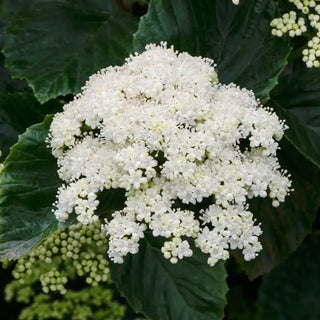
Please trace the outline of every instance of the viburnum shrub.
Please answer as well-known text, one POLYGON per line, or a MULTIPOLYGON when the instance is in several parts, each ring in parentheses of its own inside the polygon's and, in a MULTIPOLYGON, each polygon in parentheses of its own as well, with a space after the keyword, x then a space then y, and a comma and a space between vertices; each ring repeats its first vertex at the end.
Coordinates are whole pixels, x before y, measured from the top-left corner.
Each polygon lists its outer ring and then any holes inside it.
POLYGON ((212 59, 191 56, 187 53, 179 53, 164 43, 160 46, 148 45, 145 52, 129 57, 123 67, 109 67, 90 77, 82 93, 64 107, 64 111, 56 115, 52 121, 48 140, 59 167, 59 176, 65 183, 59 188, 54 213, 60 222, 66 221, 72 212, 76 212, 78 221, 85 224, 97 221, 98 194, 106 189, 125 189, 126 198, 123 209, 113 213, 111 218, 105 220, 104 228, 109 239, 108 255, 115 263, 122 263, 125 255, 138 253, 139 241, 147 230, 151 230, 154 237, 162 236, 166 238, 161 250, 165 258, 176 264, 179 259, 192 256, 190 242, 192 238, 201 251, 209 255, 208 264, 212 266, 220 259, 226 260, 229 256, 229 249, 241 249, 246 261, 254 259, 262 248, 258 238, 262 232, 249 209, 246 199, 269 196, 276 208, 290 191, 291 183, 285 171, 281 169, 276 156, 278 145, 286 126, 271 109, 262 107, 252 92, 233 85, 220 85, 212 59), (198 212, 183 206, 200 203, 210 197, 209 205, 198 212))

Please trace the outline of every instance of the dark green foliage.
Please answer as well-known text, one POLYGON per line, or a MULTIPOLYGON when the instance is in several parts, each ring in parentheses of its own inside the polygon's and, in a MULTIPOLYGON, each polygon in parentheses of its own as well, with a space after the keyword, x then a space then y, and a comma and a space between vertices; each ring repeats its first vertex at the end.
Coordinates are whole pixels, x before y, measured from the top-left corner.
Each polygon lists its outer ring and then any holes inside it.
POLYGON ((1 260, 17 258, 27 253, 43 239, 44 233, 50 233, 57 228, 57 222, 55 216, 51 213, 52 203, 54 202, 57 188, 60 183, 57 173, 57 164, 46 145, 45 140, 52 117, 48 116, 43 123, 30 127, 24 134, 20 136, 17 144, 11 148, 10 154, 6 160, 0 176, 0 256, 1 260))
POLYGON ((151 234, 140 241, 140 246, 138 254, 133 255, 129 254, 125 259, 124 264, 110 264, 112 278, 119 290, 128 300, 130 304, 136 312, 142 312, 149 318, 153 320, 163 319, 164 320, 174 319, 185 320, 214 320, 223 318, 223 310, 226 303, 225 295, 228 289, 225 281, 226 277, 226 272, 222 261, 213 267, 211 267, 207 264, 205 256, 195 249, 192 258, 185 258, 176 264, 171 263, 163 257, 161 250, 162 243, 161 239, 152 237, 151 234))
MULTIPOLYGON (((320 161, 320 119, 319 115, 320 87, 320 69, 310 70, 301 63, 291 62, 278 79, 286 64, 292 42, 287 38, 271 37, 269 23, 278 13, 274 0, 240 0, 240 6, 234 6, 230 0, 150 0, 147 14, 139 20, 131 13, 135 11, 121 0, 3 0, 1 20, 8 24, 7 33, 4 38, 5 23, 0 24, 0 46, 4 45, 4 56, 0 53, 0 149, 5 157, 21 133, 18 143, 12 147, 0 176, 0 259, 14 259, 26 254, 47 237, 59 226, 51 210, 60 181, 57 174, 57 165, 45 143, 52 117, 45 114, 57 112, 62 106, 57 97, 68 95, 65 100, 72 99, 72 95, 78 93, 90 75, 102 68, 111 65, 121 65, 130 52, 143 51, 145 44, 166 41, 180 51, 212 58, 217 65, 219 80, 224 83, 233 83, 252 90, 264 102, 271 96, 270 102, 281 119, 285 119, 289 127, 285 134, 286 139, 279 154, 281 166, 292 174, 294 192, 279 208, 271 207, 271 201, 263 199, 252 201, 251 208, 263 231, 261 238, 263 248, 257 259, 248 263, 237 256, 237 260, 252 280, 280 265, 264 277, 259 300, 259 320, 293 320, 298 319, 315 320, 320 318, 318 272, 320 267, 319 248, 319 234, 313 235, 299 248, 302 241, 309 234, 320 203, 319 171, 320 161), (27 80, 12 79, 10 74, 27 80), (41 105, 36 98, 42 102, 51 99, 47 104, 41 105), (28 85, 34 90, 34 97, 28 85)), ((121 292, 128 300, 134 309, 155 320, 208 320, 223 319, 227 291, 226 272, 221 262, 212 268, 207 265, 205 256, 196 250, 192 258, 186 258, 175 265, 164 259, 160 249, 161 240, 148 236, 140 241, 140 252, 135 255, 128 255, 122 265, 112 265, 113 278, 121 292)), ((78 291, 68 291, 64 298, 40 294, 29 286, 16 281, 11 284, 16 301, 30 304, 20 316, 20 320, 52 319, 93 320, 121 319, 123 308, 112 301, 112 293, 109 287, 82 288, 78 291)), ((248 295, 242 283, 230 286, 228 320, 255 319, 256 297, 248 295)), ((122 207, 124 196, 122 191, 114 193, 100 193, 98 214, 102 216, 122 207)), ((289 8, 287 2, 282 0, 279 7, 285 11, 289 8)), ((236 276, 234 269, 229 269, 229 278, 236 276)), ((38 270, 37 276, 45 271, 38 270)))
POLYGON ((318 232, 310 236, 296 252, 291 255, 283 264, 264 277, 263 283, 259 295, 259 319, 263 320, 267 320, 271 319, 276 320, 299 320, 303 319, 316 320, 320 319, 320 279, 319 275, 320 265, 320 233, 318 232))
POLYGON ((274 108, 281 118, 286 120, 286 124, 290 127, 286 132, 286 138, 307 158, 320 168, 320 78, 320 69, 315 68, 311 69, 306 68, 305 63, 290 63, 279 80, 279 84, 272 93, 272 97, 274 104, 274 108))
POLYGON ((17 0, 13 1, 9 0, 2 0, 1 2, 2 6, 1 11, 1 20, 5 21, 6 23, 13 19, 19 12, 29 6, 36 1, 34 0, 17 0))
POLYGON ((10 22, 7 29, 4 50, 6 58, 6 64, 10 69, 13 76, 26 79, 34 91, 36 97, 42 102, 61 95, 78 93, 90 75, 99 70, 110 65, 122 64, 129 53, 133 34, 137 28, 138 18, 122 10, 112 1, 97 0, 93 1, 69 0, 59 0, 55 1, 39 0, 37 1, 30 1, 31 5, 25 5, 23 10, 19 11, 10 22))

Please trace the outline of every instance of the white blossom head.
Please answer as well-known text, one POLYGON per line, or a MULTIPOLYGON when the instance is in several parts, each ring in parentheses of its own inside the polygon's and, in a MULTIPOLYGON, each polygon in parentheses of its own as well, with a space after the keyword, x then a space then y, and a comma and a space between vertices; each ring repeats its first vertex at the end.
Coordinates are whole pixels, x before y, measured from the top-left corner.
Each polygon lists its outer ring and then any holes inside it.
POLYGON ((218 83, 217 76, 212 60, 177 52, 163 42, 160 46, 148 45, 145 52, 129 57, 123 67, 109 67, 92 76, 76 100, 64 106, 64 111, 54 117, 48 139, 53 153, 57 158, 60 178, 66 183, 58 190, 54 213, 59 221, 65 221, 71 213, 75 213, 81 223, 86 224, 99 220, 96 211, 99 204, 98 194, 105 190, 122 189, 125 194, 123 209, 115 212, 105 220, 104 229, 109 240, 109 256, 115 263, 122 263, 125 255, 138 253, 140 240, 147 231, 154 236, 165 238, 162 250, 164 257, 175 263, 181 258, 192 256, 192 243, 208 256, 208 264, 213 265, 219 260, 228 258, 230 249, 241 249, 246 260, 254 259, 262 247, 257 238, 262 233, 247 205, 247 200, 256 197, 270 197, 276 207, 290 191, 291 182, 285 172, 281 170, 276 156, 278 141, 282 138, 285 126, 271 109, 263 108, 252 92, 233 85, 222 85, 218 83))

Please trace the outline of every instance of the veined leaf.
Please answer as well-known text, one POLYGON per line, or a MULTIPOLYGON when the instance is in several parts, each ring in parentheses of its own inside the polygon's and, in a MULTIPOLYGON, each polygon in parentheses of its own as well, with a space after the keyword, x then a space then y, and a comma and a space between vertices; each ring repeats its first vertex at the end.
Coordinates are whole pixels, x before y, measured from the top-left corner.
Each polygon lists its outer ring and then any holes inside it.
POLYGON ((57 228, 57 221, 54 214, 51 213, 52 204, 54 201, 58 186, 60 183, 57 173, 57 168, 56 159, 51 155, 50 151, 47 147, 45 141, 52 118, 52 116, 48 116, 42 123, 30 127, 25 133, 20 136, 17 144, 12 147, 9 155, 4 163, 4 167, 1 172, 0 177, 0 260, 17 258, 27 253, 36 245, 41 241, 44 234, 57 228))
POLYGON ((42 102, 61 95, 78 93, 90 75, 101 69, 110 65, 123 64, 124 58, 128 56, 130 50, 133 33, 137 30, 138 18, 124 11, 121 11, 113 1, 97 0, 93 1, 71 0, 37 0, 19 12, 9 24, 7 29, 4 50, 7 65, 14 77, 25 78, 33 89, 36 97, 42 102))
POLYGON ((207 264, 205 255, 196 250, 191 258, 186 258, 179 260, 177 264, 173 264, 164 258, 161 249, 162 239, 155 238, 150 235, 146 235, 144 239, 140 240, 140 245, 139 252, 134 255, 128 254, 123 264, 111 264, 112 279, 116 284, 121 293, 126 297, 133 308, 137 312, 142 312, 149 318, 153 320, 215 320, 223 318, 223 310, 226 304, 226 295, 227 291, 226 278, 226 273, 223 262, 219 262, 213 268, 207 264))
POLYGON ((319 250, 320 242, 320 234, 317 232, 306 239, 302 246, 288 258, 289 259, 275 269, 269 274, 264 277, 262 285, 259 291, 259 319, 264 320, 275 319, 279 320, 283 319, 298 320, 305 319, 312 320, 316 320, 320 318, 320 280, 319 276, 320 264, 320 254, 319 250))
POLYGON ((285 133, 287 139, 308 159, 320 168, 320 77, 320 70, 316 68, 310 69, 306 67, 303 63, 296 63, 288 66, 284 75, 280 77, 279 84, 272 93, 272 98, 273 106, 279 117, 285 120, 289 128, 285 133))

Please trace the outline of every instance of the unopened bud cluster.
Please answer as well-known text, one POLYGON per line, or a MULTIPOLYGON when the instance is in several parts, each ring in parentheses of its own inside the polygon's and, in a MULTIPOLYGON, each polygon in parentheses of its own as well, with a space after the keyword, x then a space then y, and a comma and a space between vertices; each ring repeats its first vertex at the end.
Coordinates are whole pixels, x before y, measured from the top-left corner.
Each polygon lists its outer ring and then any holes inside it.
POLYGON ((290 3, 291 1, 304 16, 298 17, 297 12, 291 11, 282 15, 282 17, 273 19, 270 24, 272 28, 271 33, 276 36, 281 37, 287 33, 290 37, 300 36, 307 32, 307 28, 306 21, 304 17, 306 16, 309 24, 311 28, 313 28, 314 35, 312 39, 307 43, 308 48, 307 48, 302 51, 303 56, 302 60, 306 63, 307 68, 320 67, 320 49, 319 45, 320 39, 320 4, 316 3, 320 1, 298 0, 289 0, 290 3))
POLYGON ((104 233, 101 230, 101 224, 97 222, 87 225, 83 225, 79 223, 64 230, 59 230, 53 233, 45 242, 35 249, 29 254, 19 259, 13 271, 13 276, 22 283, 27 282, 35 275, 35 268, 39 267, 42 271, 39 276, 43 292, 47 293, 57 291, 64 295, 67 291, 66 286, 69 277, 76 277, 74 276, 84 277, 87 283, 94 286, 101 282, 107 282, 109 272, 108 263, 104 255, 107 250, 107 240, 104 233))
POLYGON ((233 85, 219 85, 212 60, 177 52, 162 42, 162 46, 148 45, 145 52, 130 57, 123 67, 110 67, 92 76, 81 94, 75 100, 64 107, 64 111, 56 115, 51 125, 49 139, 53 154, 58 159, 59 177, 66 182, 59 190, 54 213, 59 221, 65 221, 72 212, 76 213, 79 221, 85 224, 98 220, 95 210, 99 204, 98 193, 111 189, 124 189, 126 197, 123 210, 115 211, 110 219, 105 221, 104 229, 109 240, 108 256, 116 263, 122 263, 125 255, 138 253, 140 241, 146 231, 157 237, 165 238, 162 250, 163 256, 175 264, 179 259, 192 256, 192 243, 209 255, 208 262, 212 266, 220 259, 228 259, 230 249, 241 249, 246 260, 254 259, 262 248, 258 238, 262 231, 249 210, 246 200, 255 197, 271 197, 273 206, 278 206, 290 191, 291 183, 286 172, 281 169, 276 156, 278 144, 286 127, 271 109, 263 108, 255 98, 252 92, 233 85), (208 205, 197 210, 204 199, 208 205))
POLYGON ((308 42, 308 49, 304 49, 302 52, 303 56, 303 60, 306 64, 308 68, 316 67, 320 67, 320 39, 319 37, 320 33, 318 33, 318 35, 314 37, 310 40, 308 42))
POLYGON ((307 31, 307 28, 305 24, 305 19, 302 17, 297 18, 297 13, 294 11, 290 11, 289 13, 285 13, 282 17, 273 19, 270 24, 273 28, 271 32, 272 32, 272 34, 276 36, 281 37, 285 34, 289 34, 290 37, 300 36, 303 33, 307 31))

